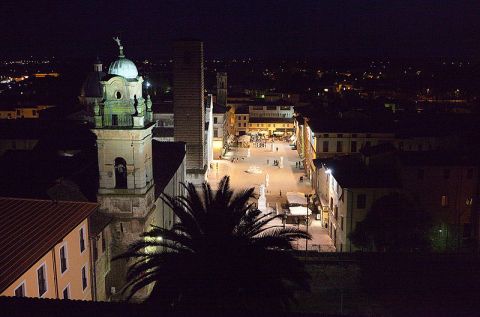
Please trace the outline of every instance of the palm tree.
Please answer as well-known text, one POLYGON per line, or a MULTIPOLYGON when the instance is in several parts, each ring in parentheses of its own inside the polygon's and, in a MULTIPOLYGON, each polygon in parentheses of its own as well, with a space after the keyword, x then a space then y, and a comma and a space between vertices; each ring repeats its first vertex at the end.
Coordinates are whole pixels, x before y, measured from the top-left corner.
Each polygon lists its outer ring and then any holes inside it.
POLYGON ((229 177, 225 176, 220 182, 217 191, 213 191, 208 183, 203 184, 202 190, 197 190, 192 184, 184 185, 187 195, 174 197, 164 195, 163 199, 172 209, 178 220, 170 229, 156 227, 143 234, 143 238, 130 246, 127 252, 117 258, 134 260, 127 273, 129 300, 137 291, 152 283, 156 283, 147 301, 172 310, 260 311, 288 309, 289 305, 295 302, 295 292, 299 290, 309 291, 309 276, 300 260, 285 250, 292 250, 292 242, 298 239, 311 239, 309 234, 296 228, 271 225, 270 222, 277 217, 270 214, 262 214, 258 209, 253 209, 249 199, 253 197, 253 188, 234 193, 230 188, 229 177))

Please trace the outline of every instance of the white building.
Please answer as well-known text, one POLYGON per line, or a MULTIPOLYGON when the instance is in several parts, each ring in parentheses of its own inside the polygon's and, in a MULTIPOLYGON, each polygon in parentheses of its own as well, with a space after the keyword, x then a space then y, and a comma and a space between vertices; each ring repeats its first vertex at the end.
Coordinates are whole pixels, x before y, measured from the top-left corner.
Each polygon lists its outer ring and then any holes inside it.
POLYGON ((344 157, 336 159, 315 160, 316 167, 316 193, 321 205, 322 215, 322 225, 328 229, 328 232, 336 248, 337 252, 350 252, 356 250, 355 246, 351 243, 348 237, 350 233, 354 231, 358 223, 363 220, 374 202, 378 199, 390 193, 398 191, 399 183, 394 174, 385 172, 372 168, 366 166, 356 158, 352 157, 344 157))

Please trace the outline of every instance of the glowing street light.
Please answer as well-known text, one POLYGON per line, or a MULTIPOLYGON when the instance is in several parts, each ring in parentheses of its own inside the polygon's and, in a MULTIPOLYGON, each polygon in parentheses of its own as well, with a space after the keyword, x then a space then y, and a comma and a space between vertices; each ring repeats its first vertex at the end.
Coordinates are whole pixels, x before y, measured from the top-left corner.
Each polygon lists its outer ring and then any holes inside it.
POLYGON ((148 89, 151 85, 151 83, 147 81, 146 84, 146 86, 148 89))
POLYGON ((328 168, 327 168, 325 172, 325 173, 330 175, 331 173, 332 175, 332 170, 328 168))

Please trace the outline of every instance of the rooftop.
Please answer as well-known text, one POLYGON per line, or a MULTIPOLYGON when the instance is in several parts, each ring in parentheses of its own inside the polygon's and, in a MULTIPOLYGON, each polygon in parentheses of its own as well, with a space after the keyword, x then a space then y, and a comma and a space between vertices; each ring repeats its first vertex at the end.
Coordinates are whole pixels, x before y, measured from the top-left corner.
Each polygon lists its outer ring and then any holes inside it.
POLYGON ((5 289, 26 271, 86 218, 98 209, 98 204, 86 202, 74 202, 28 199, 8 198, 0 197, 0 240, 3 244, 0 253, 0 292, 5 289))
POLYGON ((365 166, 359 157, 355 156, 342 156, 326 159, 315 159, 314 164, 319 168, 323 168, 330 169, 333 176, 342 188, 395 188, 400 186, 400 183, 393 170, 388 170, 365 166))
POLYGON ((153 139, 152 144, 153 170, 153 174, 155 183, 155 197, 159 197, 181 165, 186 155, 186 146, 184 142, 160 142, 153 139))

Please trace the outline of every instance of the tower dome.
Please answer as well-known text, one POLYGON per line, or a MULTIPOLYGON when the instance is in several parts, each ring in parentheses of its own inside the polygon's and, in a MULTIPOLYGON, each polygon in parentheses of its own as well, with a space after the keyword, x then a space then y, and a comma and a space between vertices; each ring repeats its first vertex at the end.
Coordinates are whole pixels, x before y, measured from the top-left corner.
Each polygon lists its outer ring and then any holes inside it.
POLYGON ((94 63, 94 72, 89 73, 81 88, 81 96, 84 97, 98 98, 103 97, 103 91, 100 82, 106 75, 102 70, 102 63, 98 58, 94 63))
POLYGON ((122 47, 119 37, 113 39, 118 44, 120 52, 119 58, 110 64, 109 68, 108 73, 112 75, 118 75, 124 77, 128 79, 135 79, 138 75, 138 71, 136 65, 130 60, 126 58, 123 52, 123 45, 122 47))
POLYGON ((108 72, 109 74, 122 76, 128 79, 135 79, 138 75, 138 71, 136 65, 130 60, 124 57, 119 57, 119 58, 110 64, 108 72))

